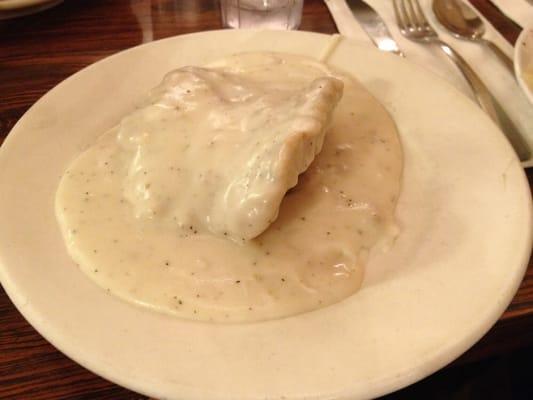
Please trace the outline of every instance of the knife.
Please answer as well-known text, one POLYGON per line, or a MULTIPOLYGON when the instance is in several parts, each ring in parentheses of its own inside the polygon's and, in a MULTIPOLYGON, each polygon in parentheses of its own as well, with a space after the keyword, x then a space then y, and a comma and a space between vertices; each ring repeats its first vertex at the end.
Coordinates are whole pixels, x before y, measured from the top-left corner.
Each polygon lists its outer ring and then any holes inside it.
POLYGON ((362 0, 346 0, 347 4, 355 18, 373 42, 380 50, 393 53, 404 57, 404 55, 389 31, 384 21, 374 9, 362 0))

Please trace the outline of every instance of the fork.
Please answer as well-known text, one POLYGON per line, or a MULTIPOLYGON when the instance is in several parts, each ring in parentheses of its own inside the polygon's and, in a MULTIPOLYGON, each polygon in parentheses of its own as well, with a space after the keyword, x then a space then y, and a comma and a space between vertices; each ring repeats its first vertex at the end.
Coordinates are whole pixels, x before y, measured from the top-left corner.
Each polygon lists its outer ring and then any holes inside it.
POLYGON ((422 10, 418 0, 393 0, 393 5, 398 25, 403 36, 410 40, 426 44, 433 44, 438 46, 456 65, 470 86, 474 94, 479 105, 500 128, 506 136, 521 161, 529 160, 531 154, 527 145, 514 124, 507 115, 504 110, 491 94, 489 90, 477 74, 457 52, 448 44, 440 39, 437 33, 427 20, 422 10))

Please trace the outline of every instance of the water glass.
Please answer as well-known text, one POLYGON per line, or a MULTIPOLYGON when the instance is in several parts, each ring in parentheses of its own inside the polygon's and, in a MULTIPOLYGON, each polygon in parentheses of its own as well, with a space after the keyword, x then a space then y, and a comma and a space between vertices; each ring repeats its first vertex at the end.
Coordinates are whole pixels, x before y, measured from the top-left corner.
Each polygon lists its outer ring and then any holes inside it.
POLYGON ((297 29, 300 24, 301 20, 303 4, 303 0, 220 0, 221 8, 222 20, 224 27, 237 28, 279 29, 297 29))

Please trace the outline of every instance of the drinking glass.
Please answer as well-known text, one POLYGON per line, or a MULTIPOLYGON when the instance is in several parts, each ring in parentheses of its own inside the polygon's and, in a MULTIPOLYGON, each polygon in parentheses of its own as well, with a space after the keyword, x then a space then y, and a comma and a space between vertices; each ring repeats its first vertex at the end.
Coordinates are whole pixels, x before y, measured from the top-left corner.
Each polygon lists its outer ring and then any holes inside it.
POLYGON ((224 27, 237 28, 284 29, 297 29, 300 24, 301 20, 303 4, 303 0, 220 0, 221 8, 222 20, 224 27))

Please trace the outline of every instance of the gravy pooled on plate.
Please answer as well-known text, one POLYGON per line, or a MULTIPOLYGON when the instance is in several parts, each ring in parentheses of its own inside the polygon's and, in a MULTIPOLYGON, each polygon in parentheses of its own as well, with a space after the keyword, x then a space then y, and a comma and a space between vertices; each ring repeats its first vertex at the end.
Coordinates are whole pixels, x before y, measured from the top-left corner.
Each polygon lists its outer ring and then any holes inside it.
POLYGON ((360 286, 368 253, 377 242, 390 237, 394 227, 394 211, 400 188, 402 153, 394 123, 383 107, 356 81, 308 58, 276 53, 249 53, 232 56, 204 68, 187 67, 172 72, 150 94, 146 103, 98 139, 94 145, 74 160, 62 178, 56 196, 56 211, 69 253, 84 272, 98 284, 123 299, 184 318, 212 321, 256 321, 293 315, 335 303, 353 294, 360 286))

